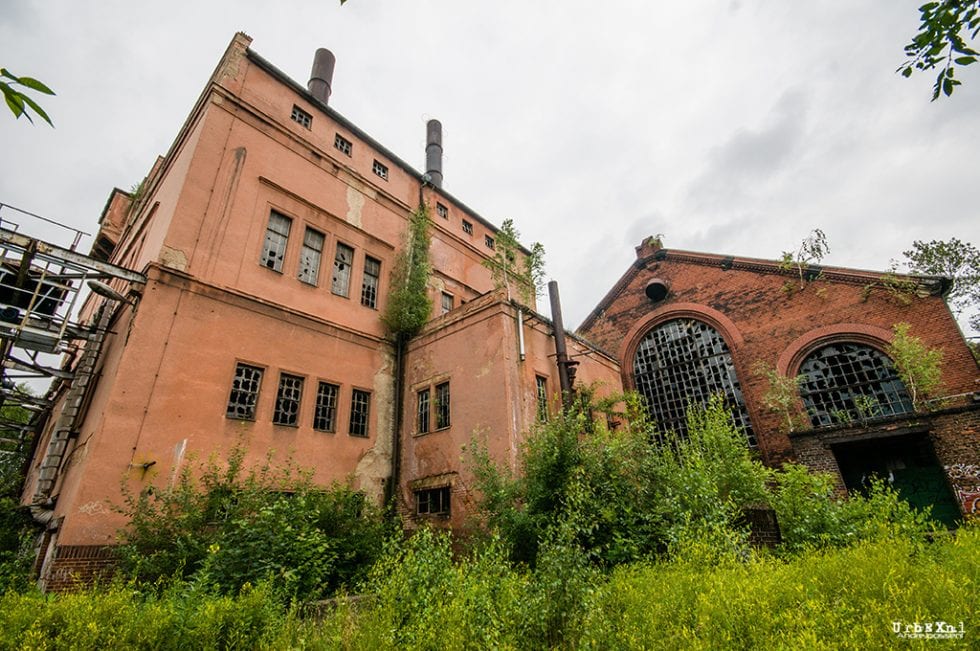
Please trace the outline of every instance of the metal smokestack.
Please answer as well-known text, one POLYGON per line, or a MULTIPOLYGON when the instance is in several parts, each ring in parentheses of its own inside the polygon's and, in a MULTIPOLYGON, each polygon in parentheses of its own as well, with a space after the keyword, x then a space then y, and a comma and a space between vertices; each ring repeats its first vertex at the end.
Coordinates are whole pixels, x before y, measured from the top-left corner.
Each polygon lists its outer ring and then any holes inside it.
POLYGON ((308 83, 308 90, 315 98, 325 104, 327 104, 332 90, 332 80, 335 64, 335 57, 332 52, 324 48, 318 48, 315 53, 310 79, 308 83))
POLYGON ((432 119, 427 122, 426 129, 427 134, 426 141, 426 175, 433 186, 437 187, 441 187, 443 179, 442 168, 442 129, 441 124, 438 120, 432 119))

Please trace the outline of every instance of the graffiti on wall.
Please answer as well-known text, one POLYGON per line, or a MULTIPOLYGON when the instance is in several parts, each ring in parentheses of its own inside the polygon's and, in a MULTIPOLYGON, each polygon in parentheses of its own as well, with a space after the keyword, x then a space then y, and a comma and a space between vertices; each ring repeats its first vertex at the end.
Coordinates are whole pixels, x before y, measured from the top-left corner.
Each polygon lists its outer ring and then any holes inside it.
POLYGON ((969 464, 954 464, 945 466, 946 473, 956 490, 963 512, 967 514, 980 514, 980 466, 969 464))

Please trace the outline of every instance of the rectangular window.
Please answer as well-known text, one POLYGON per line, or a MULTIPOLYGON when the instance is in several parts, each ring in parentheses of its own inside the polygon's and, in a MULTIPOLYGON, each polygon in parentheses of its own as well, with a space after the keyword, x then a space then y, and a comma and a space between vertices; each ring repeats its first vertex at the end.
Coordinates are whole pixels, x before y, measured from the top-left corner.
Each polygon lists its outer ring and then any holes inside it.
POLYGON ((260 264, 275 271, 281 272, 285 255, 292 219, 272 210, 268 224, 260 264))
POLYGON ((449 219, 449 212, 447 206, 437 201, 436 209, 437 207, 437 213, 441 218, 445 219, 449 219))
POLYGON ((344 154, 349 157, 352 155, 352 143, 345 138, 339 134, 335 134, 335 138, 334 147, 338 150, 344 154))
POLYGON ((450 386, 448 381, 435 386, 435 420, 436 430, 450 427, 450 386))
POLYGON ((462 230, 467 234, 472 235, 473 231, 473 224, 465 220, 462 220, 462 230))
POLYGON ((350 436, 363 437, 368 437, 368 428, 370 404, 370 393, 362 390, 354 389, 352 395, 349 431, 350 436))
POLYGON ((302 377, 281 373, 278 388, 276 404, 273 418, 273 422, 278 425, 297 426, 304 379, 302 377))
POLYGON ((345 297, 349 296, 349 291, 351 268, 354 252, 352 248, 341 243, 337 244, 331 292, 334 294, 345 297))
POLYGON ((372 169, 373 173, 379 177, 387 181, 389 177, 388 167, 375 159, 373 162, 372 169))
POLYGON ((321 233, 312 229, 307 228, 304 235, 304 240, 301 254, 298 277, 300 281, 314 286, 317 284, 322 252, 325 236, 321 233))
POLYGON ((430 389, 426 388, 417 392, 417 427, 420 434, 429 432, 430 416, 430 389))
POLYGON ((537 418, 538 422, 547 422, 549 417, 548 406, 547 378, 540 376, 536 376, 536 382, 537 418))
POLYGON ((313 426, 315 430, 327 432, 334 432, 336 424, 336 410, 339 391, 339 386, 324 382, 319 382, 318 386, 314 416, 313 426))
POLYGON ((489 235, 485 235, 485 246, 490 249, 495 249, 495 243, 494 238, 489 235))
POLYGON ((247 420, 255 420, 256 406, 262 379, 263 369, 254 366, 238 363, 236 368, 226 412, 228 418, 247 420))
POLYGON ((365 255, 365 261, 361 297, 361 304, 372 309, 376 307, 380 272, 380 261, 365 255))
POLYGON ((448 485, 442 487, 418 490, 414 491, 416 502, 416 513, 420 515, 434 515, 449 516, 451 512, 451 505, 450 501, 451 489, 448 485))
POLYGON ((291 118, 295 122, 308 129, 311 129, 312 116, 298 106, 294 105, 292 109, 291 118))
POLYGON ((452 310, 454 306, 454 299, 453 295, 442 291, 441 298, 441 314, 444 314, 452 310))

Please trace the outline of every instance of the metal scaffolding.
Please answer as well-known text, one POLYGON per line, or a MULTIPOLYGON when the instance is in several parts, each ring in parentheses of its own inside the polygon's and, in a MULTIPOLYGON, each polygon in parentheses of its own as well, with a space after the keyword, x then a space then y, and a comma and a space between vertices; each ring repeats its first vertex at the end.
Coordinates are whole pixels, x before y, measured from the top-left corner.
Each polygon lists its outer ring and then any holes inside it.
POLYGON ((74 384, 81 369, 69 359, 60 364, 58 357, 66 353, 74 356, 90 340, 101 339, 98 321, 79 322, 79 307, 90 289, 99 292, 112 291, 105 282, 120 286, 124 283, 143 285, 146 280, 143 275, 80 253, 76 249, 86 233, 0 202, 0 353, 2 360, 0 371, 0 447, 0 453, 21 454, 35 424, 50 414, 55 395, 52 391, 42 396, 23 389, 23 383, 57 379, 74 384), (71 237, 71 244, 65 248, 26 234, 21 222, 37 228, 36 220, 64 229, 71 237), (23 424, 24 410, 33 414, 29 424, 23 424))

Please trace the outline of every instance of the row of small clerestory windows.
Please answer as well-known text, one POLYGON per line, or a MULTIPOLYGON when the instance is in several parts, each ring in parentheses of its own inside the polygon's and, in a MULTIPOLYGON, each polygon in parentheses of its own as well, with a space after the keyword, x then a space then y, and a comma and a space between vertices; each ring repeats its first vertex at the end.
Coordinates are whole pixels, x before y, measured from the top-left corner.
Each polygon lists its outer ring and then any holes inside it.
MULTIPOLYGON (((293 219, 273 210, 270 215, 260 260, 262 266, 281 273, 283 269, 293 219)), ((318 285, 324 247, 326 240, 326 234, 306 226, 297 273, 298 280, 313 287, 318 285)), ((355 252, 354 248, 341 242, 336 242, 331 285, 331 293, 345 298, 349 296, 352 269, 355 252)), ((360 297, 361 305, 376 309, 381 271, 381 261, 365 254, 360 297)))
MULTIPOLYGON (((312 129, 312 115, 298 106, 293 105, 291 115, 291 120, 308 130, 312 129)), ((353 143, 339 133, 335 133, 334 144, 334 148, 348 157, 352 157, 353 149, 353 143)), ((389 167, 375 158, 372 164, 372 172, 381 179, 387 181, 389 180, 389 167)))
MULTIPOLYGON (((352 157, 353 149, 353 143, 339 133, 335 133, 334 148, 348 157, 352 157)), ((312 116, 294 104, 291 119, 307 129, 311 128, 312 116)), ((372 163, 372 172, 377 176, 385 181, 389 180, 389 167, 375 158, 372 163)), ((436 202, 436 209, 437 215, 445 220, 449 220, 449 209, 444 203, 436 202)), ((474 231, 472 222, 464 219, 461 222, 461 227, 465 234, 472 235, 474 231)), ((495 250, 495 239, 489 234, 484 235, 484 245, 491 250, 495 250)))
MULTIPOLYGON (((255 421, 265 368, 239 362, 236 366, 226 412, 227 418, 255 421)), ((272 421, 276 425, 299 427, 302 420, 302 406, 306 377, 280 372, 272 421)), ((312 426, 314 430, 331 433, 337 432, 338 408, 341 390, 341 385, 318 380, 312 413, 312 426)), ((369 391, 352 388, 351 393, 348 426, 348 435, 356 437, 368 437, 371 395, 369 391)))

